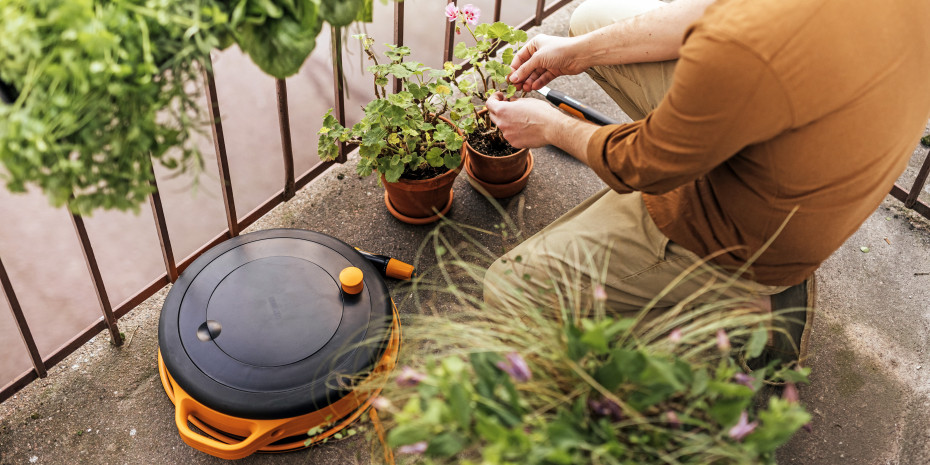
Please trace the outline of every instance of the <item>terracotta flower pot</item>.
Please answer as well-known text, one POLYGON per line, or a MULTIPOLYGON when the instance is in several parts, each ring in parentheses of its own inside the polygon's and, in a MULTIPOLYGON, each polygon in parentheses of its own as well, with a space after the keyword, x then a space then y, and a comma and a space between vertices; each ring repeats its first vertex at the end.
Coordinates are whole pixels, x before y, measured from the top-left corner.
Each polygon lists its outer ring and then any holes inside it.
POLYGON ((461 169, 457 168, 430 179, 420 180, 409 180, 401 179, 397 182, 391 183, 385 181, 382 174, 382 180, 385 190, 385 203, 391 214, 400 220, 410 224, 428 224, 439 220, 451 207, 453 197, 452 186, 461 169))
MULTIPOLYGON (((453 196, 452 187, 456 177, 461 170, 461 166, 433 178, 421 180, 411 180, 401 179, 393 183, 388 183, 382 174, 381 180, 385 190, 385 204, 391 214, 402 221, 411 224, 427 224, 437 221, 451 209, 453 196)), ((467 158, 464 144, 461 151, 463 165, 467 158)), ((453 123, 440 115, 441 120, 454 127, 453 123)), ((460 134, 462 130, 456 129, 460 134)))
MULTIPOLYGON (((488 191, 494 198, 502 198, 514 195, 525 187, 533 165, 531 151, 524 148, 513 154, 501 157, 489 156, 478 151, 466 141, 465 146, 467 154, 467 160, 466 170, 469 176, 488 191)), ((486 109, 479 112, 479 115, 486 113, 486 109)))

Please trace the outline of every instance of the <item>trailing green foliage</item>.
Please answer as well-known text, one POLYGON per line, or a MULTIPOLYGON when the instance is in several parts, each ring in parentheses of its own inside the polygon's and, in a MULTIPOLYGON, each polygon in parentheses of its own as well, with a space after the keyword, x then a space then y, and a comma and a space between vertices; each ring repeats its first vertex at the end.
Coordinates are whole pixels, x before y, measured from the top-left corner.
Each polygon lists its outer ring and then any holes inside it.
POLYGON ((921 144, 927 147, 930 147, 930 135, 924 135, 920 140, 921 144))
MULTIPOLYGON (((558 270, 550 276, 562 285, 547 289, 505 288, 501 293, 511 298, 488 306, 481 297, 485 258, 497 256, 475 240, 472 233, 493 234, 446 221, 431 234, 439 265, 421 272, 412 305, 424 313, 404 321, 405 351, 399 363, 403 365, 375 402, 388 428, 387 445, 393 449, 398 463, 451 464, 774 464, 775 450, 812 419, 798 401, 795 383, 807 382, 808 370, 769 365, 747 376, 733 356, 759 357, 772 330, 772 317, 751 307, 752 297, 724 297, 733 283, 707 276, 702 266, 668 286, 696 278, 709 281, 685 303, 655 314, 648 303, 639 314, 625 316, 612 313, 597 287, 603 285, 593 252, 591 270, 558 270), (763 387, 770 378, 788 382, 782 396, 763 387), (444 310, 430 309, 430 290, 440 295, 435 301, 454 304, 444 310)), ((498 229, 512 231, 506 220, 498 229)))
POLYGON ((316 46, 316 38, 322 28, 324 18, 322 14, 323 5, 340 3, 336 0, 324 0, 318 8, 318 3, 312 0, 236 0, 228 3, 232 8, 230 26, 241 49, 249 55, 253 62, 269 75, 282 79, 296 73, 316 46))
POLYGON ((396 182, 404 174, 428 167, 454 169, 461 164, 461 149, 464 139, 454 127, 438 118, 450 109, 454 101, 455 73, 460 68, 447 62, 443 69, 433 69, 417 62, 403 60, 411 53, 409 48, 389 45, 385 55, 389 62, 381 64, 372 48, 373 40, 364 35, 358 35, 367 56, 374 64, 366 69, 373 75, 375 99, 367 104, 361 121, 350 128, 343 127, 329 111, 324 117, 323 124, 319 132, 318 152, 322 160, 335 160, 339 154, 339 142, 358 144, 360 160, 356 168, 359 175, 366 176, 376 172, 382 175, 387 182, 396 182), (387 86, 391 76, 401 81, 401 91, 393 94, 388 92, 387 86))
POLYGON ((221 42, 214 29, 227 21, 227 15, 214 3, 202 1, 130 0, 99 1, 89 0, 10 0, 0 3, 0 64, 0 78, 20 93, 12 105, 0 105, 0 160, 6 168, 5 179, 9 190, 22 193, 30 182, 42 188, 55 206, 68 204, 73 211, 86 214, 96 207, 136 210, 153 190, 150 184, 152 158, 169 168, 199 168, 200 158, 190 139, 196 120, 198 104, 184 86, 200 74, 194 63, 202 60, 221 42))
POLYGON ((209 65, 209 52, 237 43, 263 71, 280 79, 297 72, 314 48, 325 18, 341 27, 358 17, 371 20, 372 0, 10 0, 0 3, 0 82, 10 104, 0 104, 0 161, 5 169, 2 177, 11 191, 24 192, 31 183, 43 189, 54 206, 68 205, 72 211, 86 215, 98 208, 137 211, 153 190, 153 159, 168 169, 200 171, 203 161, 191 137, 206 124, 196 95, 190 94, 190 83, 200 79, 200 67, 209 65))

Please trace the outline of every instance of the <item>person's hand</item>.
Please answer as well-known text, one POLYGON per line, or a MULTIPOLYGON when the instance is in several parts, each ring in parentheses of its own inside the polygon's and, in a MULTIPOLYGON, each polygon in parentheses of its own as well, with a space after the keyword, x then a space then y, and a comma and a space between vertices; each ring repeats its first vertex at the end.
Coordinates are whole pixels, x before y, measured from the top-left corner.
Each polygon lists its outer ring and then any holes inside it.
POLYGON ((509 101, 505 100, 503 94, 498 92, 490 97, 486 103, 490 116, 491 121, 496 124, 502 132, 505 139, 513 146, 517 148, 534 148, 544 146, 551 143, 548 137, 555 128, 558 118, 564 118, 561 112, 542 100, 527 98, 513 100, 509 101))
POLYGON ((551 36, 541 34, 534 37, 517 52, 511 65, 512 71, 508 78, 519 89, 526 91, 538 90, 556 77, 564 75, 574 75, 583 72, 587 67, 582 64, 582 58, 576 49, 579 41, 575 38, 551 36))

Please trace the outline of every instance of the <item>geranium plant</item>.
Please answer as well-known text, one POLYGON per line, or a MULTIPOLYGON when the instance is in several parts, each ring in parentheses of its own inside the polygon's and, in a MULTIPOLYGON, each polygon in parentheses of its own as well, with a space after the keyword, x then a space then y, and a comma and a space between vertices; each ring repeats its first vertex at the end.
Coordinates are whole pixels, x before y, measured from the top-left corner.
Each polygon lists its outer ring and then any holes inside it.
POLYGON ((494 93, 501 92, 508 98, 513 96, 517 90, 507 79, 514 56, 515 50, 527 40, 527 32, 512 27, 502 22, 477 24, 480 17, 480 10, 469 3, 460 9, 451 4, 445 9, 448 20, 456 22, 456 30, 466 30, 476 42, 472 47, 460 41, 454 48, 454 56, 472 65, 458 80, 458 86, 464 96, 458 100, 452 112, 462 115, 461 126, 466 133, 487 139, 490 146, 498 150, 505 147, 515 151, 506 141, 500 131, 491 120, 488 113, 478 114, 479 107, 494 93))
POLYGON ((455 75, 459 67, 447 62, 443 69, 433 69, 417 62, 403 60, 411 53, 409 47, 389 45, 384 55, 388 60, 384 63, 380 62, 376 53, 372 48, 374 41, 365 35, 358 35, 367 56, 374 64, 366 70, 373 75, 375 99, 365 106, 363 119, 350 128, 343 127, 329 111, 324 117, 323 125, 319 132, 319 154, 322 160, 333 160, 339 155, 338 146, 339 142, 359 145, 360 160, 357 166, 358 175, 366 176, 376 172, 384 176, 385 181, 392 183, 403 177, 407 179, 422 179, 432 177, 444 171, 458 168, 462 161, 460 153, 464 138, 452 125, 439 118, 454 106, 455 75), (388 93, 387 86, 391 77, 401 81, 401 92, 388 93))

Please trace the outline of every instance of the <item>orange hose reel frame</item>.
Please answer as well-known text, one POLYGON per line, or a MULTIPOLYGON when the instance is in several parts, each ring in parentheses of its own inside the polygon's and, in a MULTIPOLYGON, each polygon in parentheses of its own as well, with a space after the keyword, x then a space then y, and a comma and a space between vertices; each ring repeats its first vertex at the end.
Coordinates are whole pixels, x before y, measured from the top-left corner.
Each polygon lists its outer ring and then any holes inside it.
POLYGON ((322 409, 290 418, 268 420, 250 419, 231 416, 207 407, 191 397, 178 385, 167 371, 160 350, 158 354, 158 367, 163 388, 176 409, 175 422, 183 441, 198 450, 223 459, 231 460, 243 458, 255 452, 284 452, 304 448, 306 439, 290 443, 270 445, 275 442, 293 436, 306 434, 312 428, 337 423, 325 431, 308 439, 313 443, 321 441, 340 431, 353 422, 367 410, 374 398, 380 393, 388 374, 395 367, 400 344, 400 322, 396 307, 392 302, 393 314, 391 336, 384 354, 369 376, 385 376, 378 388, 370 392, 352 391, 334 403, 322 409), (208 435, 198 434, 189 427, 188 421, 208 435), (228 435, 241 436, 241 440, 233 438, 228 435))

